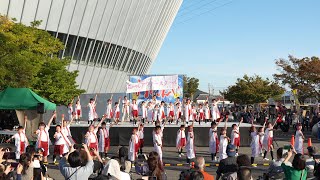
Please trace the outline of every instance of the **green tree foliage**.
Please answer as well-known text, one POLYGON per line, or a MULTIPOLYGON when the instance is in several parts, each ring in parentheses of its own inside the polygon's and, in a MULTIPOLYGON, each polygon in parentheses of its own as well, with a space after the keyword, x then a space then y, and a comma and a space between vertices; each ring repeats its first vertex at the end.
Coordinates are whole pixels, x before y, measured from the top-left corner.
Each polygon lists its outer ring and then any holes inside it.
POLYGON ((227 99, 238 104, 246 105, 251 104, 266 102, 269 98, 275 97, 280 95, 283 94, 284 90, 283 88, 279 86, 276 82, 273 82, 268 79, 264 79, 261 77, 256 75, 251 77, 244 75, 242 79, 238 78, 236 84, 228 87, 225 91, 221 92, 220 93, 227 99))
POLYGON ((276 60, 276 65, 278 66, 279 74, 274 74, 274 78, 279 81, 284 85, 288 85, 292 89, 298 89, 298 98, 300 103, 304 103, 305 99, 311 97, 317 98, 319 101, 320 97, 320 61, 319 57, 306 57, 299 59, 289 55, 287 59, 280 59, 276 60))
POLYGON ((66 69, 70 62, 70 60, 61 60, 57 57, 57 53, 64 48, 63 44, 57 39, 53 37, 47 32, 36 28, 39 22, 32 22, 30 28, 20 23, 15 23, 4 16, 0 16, 0 89, 3 89, 7 87, 27 87, 33 90, 49 100, 58 104, 67 104, 74 97, 84 92, 83 90, 79 90, 75 83, 75 79, 78 74, 77 70, 69 73, 66 69))
POLYGON ((184 93, 186 97, 193 99, 194 92, 195 93, 196 93, 199 86, 199 79, 193 77, 189 77, 185 76, 183 77, 184 85, 184 93))

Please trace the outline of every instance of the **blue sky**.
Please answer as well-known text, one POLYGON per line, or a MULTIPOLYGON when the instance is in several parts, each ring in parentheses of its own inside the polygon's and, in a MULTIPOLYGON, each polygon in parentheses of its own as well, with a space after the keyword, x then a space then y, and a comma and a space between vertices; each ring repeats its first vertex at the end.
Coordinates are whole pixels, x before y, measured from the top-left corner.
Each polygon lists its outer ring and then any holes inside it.
POLYGON ((256 74, 265 77, 272 77, 273 73, 277 72, 275 64, 275 59, 282 58, 287 58, 289 53, 297 57, 314 56, 320 56, 320 0, 266 0, 262 1, 254 0, 185 0, 163 44, 158 56, 151 69, 150 74, 185 74, 189 76, 199 78, 201 90, 208 91, 208 83, 212 84, 216 95, 219 90, 224 89, 235 82, 237 78, 241 77, 245 74, 252 75, 256 74))

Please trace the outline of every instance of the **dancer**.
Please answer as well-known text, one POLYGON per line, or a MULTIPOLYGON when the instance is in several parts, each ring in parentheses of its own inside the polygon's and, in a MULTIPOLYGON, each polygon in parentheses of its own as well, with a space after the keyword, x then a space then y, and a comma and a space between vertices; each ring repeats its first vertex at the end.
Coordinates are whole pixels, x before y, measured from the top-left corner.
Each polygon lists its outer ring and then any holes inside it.
POLYGON ((121 119, 122 123, 124 121, 129 121, 130 116, 129 113, 130 107, 129 109, 130 102, 127 98, 127 96, 124 96, 124 99, 122 101, 122 114, 123 112, 122 117, 122 121, 121 119))
MULTIPOLYGON (((93 124, 89 126, 88 130, 85 136, 85 142, 87 146, 91 149, 99 150, 98 149, 98 140, 97 135, 98 129, 101 125, 105 119, 107 117, 103 116, 101 120, 97 126, 94 126, 93 124)), ((92 157, 95 154, 91 152, 92 157)))
POLYGON ((73 101, 72 99, 72 102, 68 104, 68 117, 69 119, 67 120, 71 120, 73 118, 74 114, 73 105, 72 107, 73 101))
POLYGON ((198 117, 199 115, 198 119, 199 121, 199 126, 201 123, 201 121, 204 121, 204 114, 203 105, 201 104, 199 104, 198 113, 199 113, 198 117))
POLYGON ((94 99, 91 98, 87 106, 89 108, 88 113, 88 124, 92 125, 93 121, 98 117, 96 111, 96 104, 97 94, 96 94, 94 99))
POLYGON ((225 125, 224 128, 221 129, 220 139, 219 148, 219 161, 228 157, 226 151, 228 143, 230 140, 230 139, 227 135, 227 126, 228 116, 227 116, 225 121, 225 125))
POLYGON ((263 160, 268 160, 270 159, 266 158, 267 152, 270 151, 270 153, 272 160, 274 159, 273 152, 273 128, 276 123, 276 120, 275 123, 273 125, 269 122, 266 123, 267 129, 266 127, 263 141, 263 147, 265 151, 264 153, 263 160))
POLYGON ((155 105, 153 111, 153 122, 157 122, 159 119, 159 106, 157 105, 155 105))
POLYGON ((159 117, 160 115, 159 121, 163 123, 164 123, 166 117, 165 114, 165 106, 164 108, 165 102, 163 101, 161 101, 159 112, 159 117))
POLYGON ((25 153, 26 148, 29 144, 28 145, 28 140, 25 134, 26 125, 27 121, 27 116, 24 116, 24 127, 20 126, 18 128, 18 132, 15 134, 5 142, 8 143, 12 140, 14 139, 15 140, 15 144, 16 150, 15 149, 16 160, 19 160, 21 154, 25 153))
POLYGON ((172 102, 170 102, 168 108, 167 112, 168 111, 169 122, 172 123, 173 123, 174 115, 175 117, 174 112, 174 106, 172 102))
POLYGON ((54 135, 55 142, 54 147, 53 159, 53 163, 56 163, 56 156, 59 156, 60 158, 60 160, 63 156, 65 154, 69 152, 69 148, 72 146, 70 141, 68 140, 67 136, 63 131, 62 133, 61 126, 59 125, 56 126, 56 131, 54 135))
POLYGON ((142 154, 143 154, 144 140, 144 124, 140 124, 138 129, 139 143, 139 153, 142 154))
POLYGON ((181 125, 180 128, 177 133, 176 144, 176 146, 178 150, 178 154, 179 154, 178 156, 180 157, 185 154, 182 153, 184 147, 186 146, 186 140, 185 129, 185 125, 181 125))
POLYGON ((177 102, 176 107, 176 113, 175 111, 176 119, 176 123, 178 126, 179 121, 181 120, 182 112, 182 108, 179 102, 178 104, 177 102))
POLYGON ((211 108, 212 121, 215 121, 220 118, 220 113, 217 105, 217 101, 214 99, 212 99, 211 108))
POLYGON ((53 120, 56 116, 56 114, 55 110, 47 125, 43 122, 40 122, 39 125, 39 129, 34 133, 37 134, 37 139, 36 146, 43 149, 43 157, 44 163, 47 163, 47 157, 49 154, 49 143, 50 145, 49 132, 50 126, 53 120))
POLYGON ((113 116, 112 101, 113 95, 111 95, 110 99, 107 100, 107 105, 105 114, 106 118, 106 121, 110 123, 111 123, 111 118, 112 120, 113 116))
POLYGON ((241 119, 239 123, 237 124, 239 125, 233 124, 232 123, 231 139, 231 144, 233 144, 236 148, 236 156, 238 156, 238 151, 240 147, 240 133, 239 128, 242 122, 243 122, 243 118, 241 116, 241 119))
POLYGON ((204 111, 204 115, 205 123, 210 122, 210 109, 209 104, 207 101, 205 104, 204 111))
POLYGON ((62 124, 61 131, 68 137, 72 137, 71 131, 70 130, 70 126, 72 123, 74 119, 73 117, 70 121, 66 121, 64 118, 64 114, 62 114, 62 120, 61 118, 62 124))
MULTIPOLYGON (((249 133, 250 131, 251 141, 250 145, 251 147, 251 164, 254 164, 254 159, 259 156, 260 153, 262 148, 261 147, 260 138, 261 140, 260 136, 260 132, 256 130, 256 128, 253 123, 253 121, 251 121, 251 127, 249 133)), ((260 128, 261 128, 263 129, 266 123, 267 119, 266 119, 264 123, 263 127, 260 127, 259 129, 261 132, 260 128)))
POLYGON ((139 147, 139 137, 137 131, 138 133, 138 129, 136 128, 134 128, 132 132, 131 138, 130 139, 129 146, 128 157, 131 162, 134 162, 137 156, 139 147))
POLYGON ((131 106, 130 104, 132 110, 133 124, 136 125, 138 120, 138 111, 139 113, 137 102, 136 104, 136 99, 133 99, 132 102, 131 106))
POLYGON ((296 126, 297 130, 296 128, 295 139, 294 148, 297 153, 301 153, 302 154, 304 153, 303 146, 303 142, 305 138, 303 133, 302 130, 302 124, 300 123, 299 122, 296 126))
POLYGON ((209 151, 211 155, 211 160, 215 162, 217 162, 217 158, 216 155, 219 149, 219 140, 217 130, 218 124, 219 126, 220 121, 217 122, 219 123, 213 122, 211 124, 211 128, 209 130, 209 151))
POLYGON ((116 124, 117 126, 119 124, 120 118, 120 110, 119 105, 121 100, 121 96, 118 101, 117 103, 116 101, 113 109, 115 110, 113 110, 114 114, 114 121, 116 124))
POLYGON ((190 121, 191 111, 191 100, 189 99, 187 99, 184 105, 184 111, 185 119, 184 120, 188 126, 189 119, 190 121))
POLYGON ((197 111, 194 104, 193 106, 192 104, 191 108, 191 112, 189 121, 190 120, 193 121, 197 121, 197 111))
POLYGON ((154 109, 151 102, 148 102, 147 107, 147 120, 148 124, 151 123, 152 125, 153 117, 154 109))
POLYGON ((162 137, 161 133, 162 135, 162 130, 161 126, 156 126, 154 131, 153 136, 154 151, 158 153, 159 155, 159 157, 161 164, 163 163, 162 158, 162 137))
POLYGON ((145 122, 147 119, 147 111, 146 102, 144 101, 141 103, 142 117, 141 119, 142 123, 146 123, 145 122))
POLYGON ((109 123, 107 124, 106 122, 102 122, 101 125, 101 127, 99 131, 99 137, 98 146, 100 157, 105 158, 109 157, 108 156, 108 152, 110 148, 110 138, 109 136, 110 128, 114 125, 109 123))
POLYGON ((75 110, 76 110, 75 115, 76 124, 80 124, 81 117, 82 117, 81 105, 80 101, 80 97, 78 95, 78 100, 76 101, 75 110))
POLYGON ((187 159, 187 163, 192 163, 190 162, 195 160, 194 159, 196 155, 195 151, 195 147, 194 143, 195 144, 194 140, 195 140, 193 129, 193 126, 194 122, 192 122, 192 125, 188 127, 187 143, 186 145, 187 159))

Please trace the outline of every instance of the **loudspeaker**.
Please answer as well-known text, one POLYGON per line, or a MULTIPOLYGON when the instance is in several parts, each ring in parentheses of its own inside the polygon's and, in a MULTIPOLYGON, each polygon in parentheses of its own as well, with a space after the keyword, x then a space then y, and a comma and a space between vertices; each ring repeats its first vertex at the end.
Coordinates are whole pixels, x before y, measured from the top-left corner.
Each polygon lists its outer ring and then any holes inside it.
POLYGON ((45 112, 44 103, 38 103, 37 108, 37 113, 40 114, 44 114, 45 112))

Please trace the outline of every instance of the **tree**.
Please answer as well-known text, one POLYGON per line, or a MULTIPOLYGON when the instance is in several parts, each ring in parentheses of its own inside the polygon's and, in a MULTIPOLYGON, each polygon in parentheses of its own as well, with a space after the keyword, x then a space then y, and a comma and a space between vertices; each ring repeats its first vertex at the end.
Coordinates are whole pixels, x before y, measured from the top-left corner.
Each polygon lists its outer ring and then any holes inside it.
POLYGON ((288 85, 292 89, 298 89, 298 98, 299 102, 303 104, 306 98, 310 98, 313 97, 319 100, 320 96, 320 61, 319 57, 305 57, 300 59, 290 55, 289 54, 288 59, 279 59, 275 62, 278 67, 279 73, 273 75, 276 80, 281 82, 284 85, 288 85))
POLYGON ((71 62, 67 59, 61 60, 58 58, 57 53, 64 48, 63 44, 57 39, 52 36, 47 32, 36 28, 40 23, 39 21, 33 22, 30 27, 24 25, 20 23, 16 23, 4 16, 0 16, 0 89, 3 89, 7 87, 28 87, 47 99, 58 104, 67 104, 74 97, 84 92, 83 90, 79 90, 76 84, 75 78, 77 77, 78 71, 68 72, 65 67, 71 62))
POLYGON ((192 77, 191 78, 186 76, 183 77, 184 83, 184 93, 186 97, 193 99, 193 96, 195 92, 197 92, 199 85, 199 79, 192 77))
POLYGON ((242 79, 238 78, 236 84, 228 87, 225 91, 221 92, 220 92, 224 97, 224 98, 236 103, 239 104, 245 105, 258 103, 265 102, 270 98, 278 96, 283 94, 284 90, 283 88, 279 86, 276 82, 273 82, 268 79, 264 79, 261 77, 256 75, 251 77, 244 75, 242 79))

